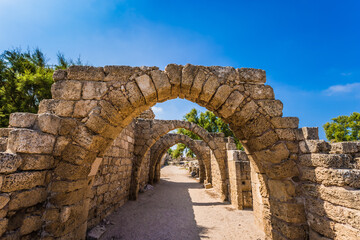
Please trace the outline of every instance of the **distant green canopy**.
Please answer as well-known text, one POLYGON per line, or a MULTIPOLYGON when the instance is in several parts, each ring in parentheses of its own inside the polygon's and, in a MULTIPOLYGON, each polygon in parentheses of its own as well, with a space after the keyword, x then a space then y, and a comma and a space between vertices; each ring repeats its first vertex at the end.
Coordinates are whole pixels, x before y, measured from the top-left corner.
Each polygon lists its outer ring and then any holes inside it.
POLYGON ((21 49, 7 50, 0 55, 0 127, 7 127, 9 123, 9 115, 14 112, 24 112, 37 113, 40 101, 44 99, 51 99, 51 86, 53 82, 52 76, 55 69, 64 69, 72 65, 81 65, 81 61, 79 58, 75 63, 70 59, 66 59, 63 54, 58 53, 58 64, 52 66, 47 64, 46 56, 42 53, 40 49, 37 48, 32 51, 28 50, 23 52, 21 49))
POLYGON ((332 119, 332 122, 328 122, 325 124, 323 126, 328 140, 333 142, 350 141, 355 141, 360 140, 360 113, 355 112, 348 116, 339 116, 335 118, 332 119))
MULTIPOLYGON (((182 118, 183 120, 194 123, 198 125, 203 128, 209 132, 213 132, 224 133, 226 137, 233 137, 236 143, 237 149, 243 149, 242 144, 238 141, 229 127, 229 125, 225 123, 212 112, 210 111, 200 112, 194 108, 182 118)), ((176 148, 168 152, 173 158, 177 158, 184 155, 188 157, 195 157, 195 154, 183 144, 177 144, 176 148)), ((177 133, 186 135, 193 139, 198 140, 202 139, 194 133, 188 130, 182 128, 177 130, 177 133)))

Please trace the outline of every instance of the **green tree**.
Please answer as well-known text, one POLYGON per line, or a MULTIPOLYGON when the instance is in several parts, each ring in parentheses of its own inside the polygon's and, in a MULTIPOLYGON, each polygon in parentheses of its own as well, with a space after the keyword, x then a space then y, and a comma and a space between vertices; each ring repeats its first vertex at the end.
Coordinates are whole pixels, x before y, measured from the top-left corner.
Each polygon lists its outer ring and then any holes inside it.
MULTIPOLYGON (((242 145, 234 135, 229 126, 225 123, 212 112, 211 111, 199 112, 194 108, 188 113, 183 117, 183 120, 194 123, 198 125, 203 128, 209 132, 219 132, 224 133, 226 137, 233 137, 235 140, 238 149, 243 149, 242 145)), ((175 150, 174 150, 179 156, 185 153, 189 156, 196 156, 193 152, 184 145, 185 147, 179 144, 175 150)), ((186 135, 195 140, 200 140, 201 138, 194 133, 188 130, 184 129, 177 129, 177 133, 186 135)))
POLYGON ((325 124, 323 126, 328 140, 333 142, 350 141, 355 141, 360 140, 360 113, 355 112, 348 116, 339 116, 335 118, 332 119, 332 122, 328 122, 325 124))
MULTIPOLYGON (((39 104, 42 99, 51 99, 51 86, 53 82, 52 76, 55 69, 64 68, 75 64, 72 60, 66 60, 63 54, 58 54, 58 64, 54 66, 47 65, 47 60, 44 54, 37 48, 34 50, 21 51, 21 49, 7 50, 0 55, 0 127, 8 127, 9 115, 14 112, 24 112, 37 113, 39 104)), ((76 64, 81 63, 79 59, 76 64)))

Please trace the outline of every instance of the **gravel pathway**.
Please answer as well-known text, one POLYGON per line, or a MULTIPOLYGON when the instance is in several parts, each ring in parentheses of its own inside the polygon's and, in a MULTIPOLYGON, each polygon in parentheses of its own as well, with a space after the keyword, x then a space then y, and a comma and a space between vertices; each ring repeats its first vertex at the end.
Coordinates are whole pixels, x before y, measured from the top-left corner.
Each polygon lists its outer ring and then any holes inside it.
POLYGON ((106 231, 100 239, 105 240, 188 240, 198 240, 202 239, 221 240, 264 240, 264 235, 254 224, 252 211, 246 211, 236 210, 228 203, 221 202, 211 190, 206 190, 194 179, 190 177, 186 170, 180 168, 175 166, 166 166, 161 171, 161 179, 160 183, 156 184, 153 189, 139 195, 138 201, 129 201, 122 207, 107 218, 112 224, 106 226, 106 231))

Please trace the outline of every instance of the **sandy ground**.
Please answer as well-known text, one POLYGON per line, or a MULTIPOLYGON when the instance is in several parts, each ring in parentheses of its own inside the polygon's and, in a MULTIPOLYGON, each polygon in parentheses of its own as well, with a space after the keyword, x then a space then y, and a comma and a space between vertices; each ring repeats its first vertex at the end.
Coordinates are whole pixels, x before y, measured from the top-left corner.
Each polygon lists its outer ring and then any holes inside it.
POLYGON ((252 211, 246 211, 236 210, 228 203, 221 202, 212 191, 206 190, 194 179, 189 176, 186 170, 173 166, 166 166, 161 171, 161 182, 155 185, 153 190, 149 190, 139 195, 138 201, 129 201, 122 207, 107 218, 112 223, 106 226, 106 231, 101 238, 103 240, 115 239, 128 240, 197 240, 201 239, 222 240, 264 240, 264 235, 254 224, 252 211))

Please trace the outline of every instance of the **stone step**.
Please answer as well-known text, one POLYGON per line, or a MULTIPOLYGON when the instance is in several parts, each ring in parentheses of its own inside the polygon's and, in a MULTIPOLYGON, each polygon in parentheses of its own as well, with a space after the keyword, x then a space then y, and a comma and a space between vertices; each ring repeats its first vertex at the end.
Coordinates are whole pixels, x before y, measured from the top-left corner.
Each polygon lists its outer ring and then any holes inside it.
POLYGON ((336 168, 340 168, 349 169, 358 168, 359 164, 358 162, 358 158, 353 158, 353 156, 349 154, 340 154, 318 153, 311 153, 309 154, 303 154, 299 156, 299 161, 300 165, 308 167, 317 167, 336 168))
POLYGON ((304 167, 300 167, 301 177, 302 180, 309 181, 327 186, 331 186, 346 187, 346 186, 351 187, 355 189, 360 189, 360 169, 342 169, 330 168, 318 167, 314 168, 304 167))

